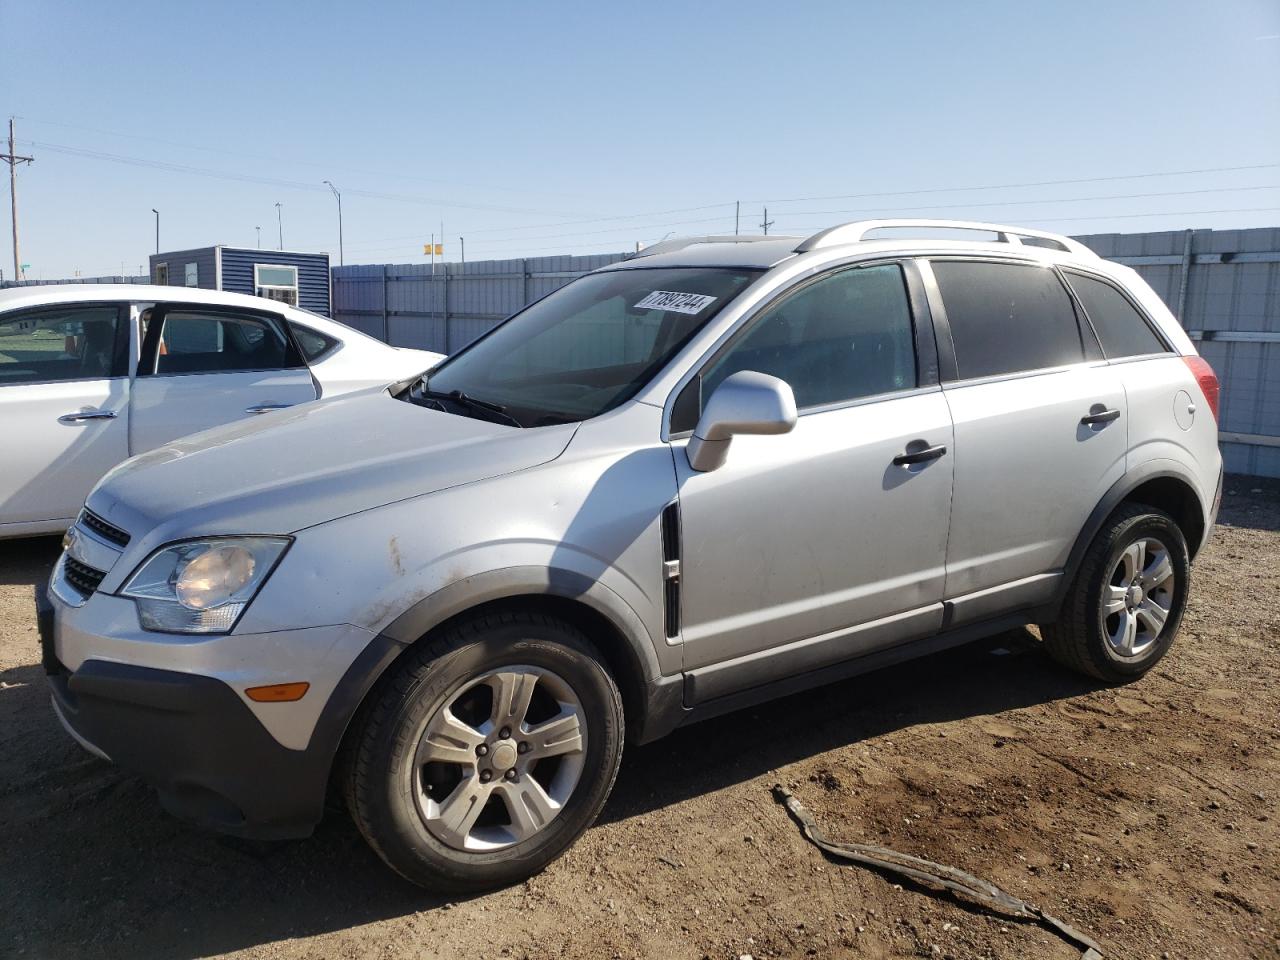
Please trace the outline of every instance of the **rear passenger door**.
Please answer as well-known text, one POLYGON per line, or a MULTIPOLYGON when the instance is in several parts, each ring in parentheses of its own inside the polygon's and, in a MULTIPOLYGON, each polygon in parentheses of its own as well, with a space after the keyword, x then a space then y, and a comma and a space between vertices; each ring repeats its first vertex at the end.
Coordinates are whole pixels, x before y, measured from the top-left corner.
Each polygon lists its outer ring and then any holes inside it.
POLYGON ((138 454, 178 438, 228 422, 315 399, 317 394, 314 381, 282 318, 270 312, 177 303, 156 305, 143 313, 144 344, 131 399, 130 453, 138 454))
POLYGON ((930 296, 938 326, 943 387, 955 428, 954 488, 946 564, 946 594, 949 601, 949 626, 977 620, 1047 600, 1059 583, 1067 556, 1086 520, 1107 489, 1123 475, 1126 451, 1126 398, 1119 377, 1103 360, 1098 344, 1055 269, 1038 263, 939 258, 931 261, 930 296))

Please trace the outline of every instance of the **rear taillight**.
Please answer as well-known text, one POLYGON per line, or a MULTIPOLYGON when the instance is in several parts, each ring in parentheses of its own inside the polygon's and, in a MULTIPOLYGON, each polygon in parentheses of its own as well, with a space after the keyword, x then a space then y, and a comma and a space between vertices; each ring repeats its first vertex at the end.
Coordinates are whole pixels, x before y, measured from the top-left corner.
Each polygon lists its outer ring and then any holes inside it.
POLYGON ((1218 379, 1211 366, 1201 357, 1197 355, 1186 355, 1182 358, 1195 378, 1216 421, 1218 420, 1220 387, 1218 379))

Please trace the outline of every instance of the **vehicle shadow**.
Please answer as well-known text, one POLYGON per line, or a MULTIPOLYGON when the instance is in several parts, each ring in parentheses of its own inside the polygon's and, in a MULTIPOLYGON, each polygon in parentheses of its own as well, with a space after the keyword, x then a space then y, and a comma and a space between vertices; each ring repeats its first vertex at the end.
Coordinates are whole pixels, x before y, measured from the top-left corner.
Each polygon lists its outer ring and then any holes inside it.
POLYGON ((5 540, 0 540, 0 586, 31 585, 46 582, 61 550, 60 538, 51 536, 5 540))

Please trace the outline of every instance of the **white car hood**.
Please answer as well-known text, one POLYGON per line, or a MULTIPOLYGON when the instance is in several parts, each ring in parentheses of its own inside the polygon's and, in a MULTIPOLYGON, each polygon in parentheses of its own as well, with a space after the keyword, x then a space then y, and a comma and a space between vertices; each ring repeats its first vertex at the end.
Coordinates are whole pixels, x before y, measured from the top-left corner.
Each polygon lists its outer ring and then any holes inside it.
POLYGON ((284 534, 381 505, 536 466, 560 456, 575 432, 576 424, 521 429, 432 410, 395 399, 383 388, 284 410, 196 434, 124 462, 109 473, 88 497, 88 508, 146 543, 149 549, 174 540, 213 534, 284 534))

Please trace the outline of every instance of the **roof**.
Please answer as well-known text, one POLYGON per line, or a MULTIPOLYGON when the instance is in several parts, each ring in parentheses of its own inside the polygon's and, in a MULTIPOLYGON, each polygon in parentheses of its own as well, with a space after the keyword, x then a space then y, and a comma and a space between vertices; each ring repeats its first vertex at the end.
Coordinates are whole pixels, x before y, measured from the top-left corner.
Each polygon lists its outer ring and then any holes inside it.
POLYGON ((795 248, 804 238, 794 236, 764 237, 745 236, 740 239, 728 238, 693 238, 665 252, 644 253, 631 259, 607 266, 604 270, 657 268, 679 266, 737 267, 762 269, 771 267, 795 255, 795 248))
POLYGON ((798 256, 833 251, 880 256, 896 254, 925 255, 940 252, 968 252, 1055 262, 1099 262, 1096 254, 1080 242, 1066 236, 1023 227, 967 221, 918 219, 863 220, 829 227, 808 237, 714 236, 680 238, 655 244, 628 260, 602 269, 606 270, 688 266, 768 268, 798 256), (881 230, 915 231, 899 238, 867 236, 881 230), (940 232, 949 235, 941 239, 929 236, 940 232))
MULTIPOLYGON (((40 284, 0 290, 0 309, 9 309, 20 306, 36 306, 66 302, 105 300, 183 301, 197 303, 231 305, 263 309, 263 298, 244 294, 173 285, 129 284, 40 284)), ((272 307, 281 307, 285 304, 271 303, 272 307)))
POLYGON ((31 286, 0 289, 0 312, 27 307, 53 306, 66 303, 101 301, 184 302, 271 310, 284 314, 287 318, 349 342, 357 339, 382 344, 380 340, 344 323, 311 311, 292 307, 284 303, 246 294, 169 285, 131 284, 41 284, 31 286))

